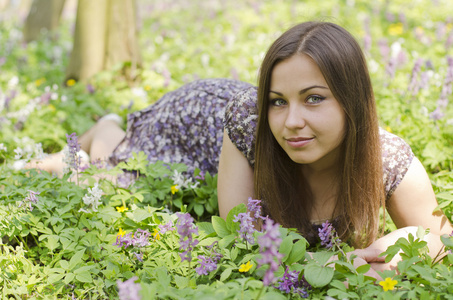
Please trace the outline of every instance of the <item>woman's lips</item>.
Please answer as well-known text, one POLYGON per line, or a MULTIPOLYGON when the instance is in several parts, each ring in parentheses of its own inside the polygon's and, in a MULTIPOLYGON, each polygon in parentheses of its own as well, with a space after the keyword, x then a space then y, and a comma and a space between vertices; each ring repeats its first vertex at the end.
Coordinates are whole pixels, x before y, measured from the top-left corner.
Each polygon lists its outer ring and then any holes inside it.
POLYGON ((294 138, 287 138, 286 141, 289 146, 294 148, 298 148, 303 147, 311 142, 314 138, 296 137, 294 138))

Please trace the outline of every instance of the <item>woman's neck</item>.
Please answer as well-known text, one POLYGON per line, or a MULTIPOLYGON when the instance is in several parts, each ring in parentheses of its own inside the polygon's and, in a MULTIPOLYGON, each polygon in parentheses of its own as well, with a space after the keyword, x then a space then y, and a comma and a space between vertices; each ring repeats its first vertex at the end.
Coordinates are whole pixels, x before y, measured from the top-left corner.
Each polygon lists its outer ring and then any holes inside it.
POLYGON ((338 180, 340 172, 337 168, 316 169, 310 168, 308 165, 302 166, 302 174, 310 188, 313 199, 313 204, 311 214, 311 221, 330 219, 334 217, 336 202, 339 190, 339 180, 338 180))

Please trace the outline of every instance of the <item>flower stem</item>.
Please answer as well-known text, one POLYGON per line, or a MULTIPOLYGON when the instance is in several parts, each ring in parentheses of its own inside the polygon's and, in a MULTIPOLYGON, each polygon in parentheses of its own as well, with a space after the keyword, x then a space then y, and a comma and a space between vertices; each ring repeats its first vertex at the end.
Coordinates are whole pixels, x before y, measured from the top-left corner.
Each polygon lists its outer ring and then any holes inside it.
POLYGON ((264 283, 263 286, 260 290, 258 294, 258 295, 255 300, 258 300, 260 297, 262 293, 265 288, 265 287, 264 283))

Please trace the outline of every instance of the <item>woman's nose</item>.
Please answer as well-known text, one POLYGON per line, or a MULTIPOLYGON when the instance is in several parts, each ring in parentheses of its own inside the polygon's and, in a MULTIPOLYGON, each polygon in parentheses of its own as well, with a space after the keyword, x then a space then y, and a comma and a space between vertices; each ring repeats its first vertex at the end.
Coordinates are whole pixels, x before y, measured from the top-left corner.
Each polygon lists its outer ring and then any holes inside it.
POLYGON ((304 127, 305 127, 305 118, 304 109, 302 105, 289 105, 288 110, 285 122, 285 126, 289 129, 300 129, 304 127))

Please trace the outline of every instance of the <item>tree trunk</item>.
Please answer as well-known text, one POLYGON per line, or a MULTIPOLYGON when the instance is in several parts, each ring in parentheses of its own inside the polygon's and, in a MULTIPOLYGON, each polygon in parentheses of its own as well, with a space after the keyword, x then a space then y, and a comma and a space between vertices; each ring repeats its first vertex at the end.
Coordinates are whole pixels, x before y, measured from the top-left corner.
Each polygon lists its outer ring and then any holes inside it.
POLYGON ((65 0, 33 0, 30 10, 24 25, 24 41, 29 42, 37 39, 41 33, 51 32, 58 27, 60 18, 65 2, 65 0))
MULTIPOLYGON (((66 74, 66 79, 85 80, 97 73, 101 71, 110 69, 114 66, 121 65, 122 68, 129 63, 133 72, 141 63, 141 58, 139 50, 136 17, 135 0, 79 0, 77 14, 73 50, 71 54, 69 65, 66 74)), ((134 74, 129 74, 132 78, 134 74)))

